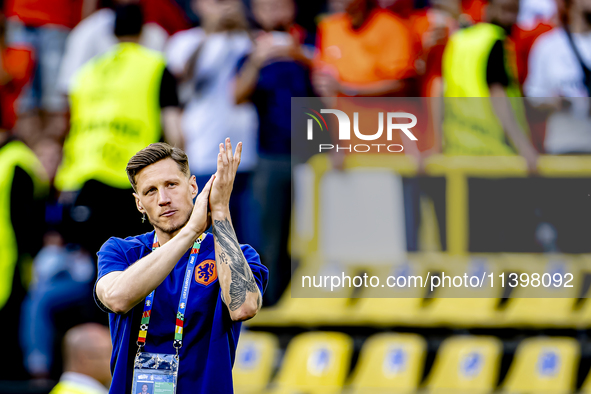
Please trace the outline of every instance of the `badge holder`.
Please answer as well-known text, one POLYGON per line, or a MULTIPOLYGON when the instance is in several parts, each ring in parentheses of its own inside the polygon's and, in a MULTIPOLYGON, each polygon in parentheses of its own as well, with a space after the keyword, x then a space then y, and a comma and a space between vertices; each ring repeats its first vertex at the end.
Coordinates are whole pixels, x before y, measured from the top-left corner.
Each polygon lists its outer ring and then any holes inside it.
POLYGON ((132 394, 175 394, 177 386, 179 360, 178 359, 178 354, 167 354, 142 352, 140 347, 135 357, 132 390, 132 394))
MULTIPOLYGON (((177 354, 153 353, 142 351, 145 345, 155 291, 152 291, 146 298, 137 342, 138 348, 134 362, 132 386, 132 394, 176 394, 179 364, 179 352, 182 345, 182 338, 185 312, 192 277, 197 256, 199 252, 201 243, 205 237, 205 233, 194 243, 186 270, 176 318, 176 325, 173 346, 177 354)), ((152 252, 159 247, 158 242, 155 234, 152 252)))

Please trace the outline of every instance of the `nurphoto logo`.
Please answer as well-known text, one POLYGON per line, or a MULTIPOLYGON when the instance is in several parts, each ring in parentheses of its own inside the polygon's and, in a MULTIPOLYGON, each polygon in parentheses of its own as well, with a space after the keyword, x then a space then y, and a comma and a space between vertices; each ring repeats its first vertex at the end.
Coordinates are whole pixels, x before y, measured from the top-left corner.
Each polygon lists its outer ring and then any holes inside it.
MULTIPOLYGON (((354 135, 358 140, 367 141, 375 141, 382 138, 385 128, 387 141, 392 141, 393 131, 403 132, 410 140, 417 141, 416 136, 409 130, 417 125, 417 117, 411 113, 403 112, 390 112, 386 113, 386 121, 384 121, 384 112, 378 112, 378 130, 372 134, 365 134, 360 131, 359 126, 359 112, 353 112, 353 131, 354 135), (405 120, 410 120, 410 122, 402 122, 405 120)), ((351 141, 351 122, 349 117, 344 111, 333 109, 320 109, 320 112, 310 108, 305 108, 305 114, 310 116, 311 118, 307 120, 307 140, 314 140, 314 123, 316 123, 322 132, 329 129, 326 121, 322 114, 332 114, 336 116, 338 123, 338 141, 351 141)), ((319 144, 319 152, 334 150, 363 153, 371 152, 380 152, 401 153, 404 149, 402 144, 382 144, 374 143, 372 144, 356 144, 350 145, 319 144)))

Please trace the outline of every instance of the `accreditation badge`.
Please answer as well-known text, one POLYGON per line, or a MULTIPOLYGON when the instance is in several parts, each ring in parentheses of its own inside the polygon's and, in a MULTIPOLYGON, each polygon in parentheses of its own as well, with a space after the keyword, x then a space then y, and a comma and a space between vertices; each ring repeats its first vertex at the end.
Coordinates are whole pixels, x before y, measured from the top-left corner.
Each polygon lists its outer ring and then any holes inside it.
POLYGON ((145 352, 138 352, 135 357, 133 378, 132 383, 132 394, 176 394, 179 361, 177 355, 145 352))

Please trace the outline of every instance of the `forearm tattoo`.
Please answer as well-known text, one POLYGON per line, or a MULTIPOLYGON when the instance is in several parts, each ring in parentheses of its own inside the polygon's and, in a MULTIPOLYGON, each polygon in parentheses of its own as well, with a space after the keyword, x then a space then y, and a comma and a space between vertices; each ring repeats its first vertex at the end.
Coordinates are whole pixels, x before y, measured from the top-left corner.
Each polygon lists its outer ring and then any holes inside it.
POLYGON ((235 311, 243 305, 246 299, 247 292, 253 293, 257 293, 257 306, 260 306, 261 301, 256 282, 253 275, 243 254, 230 221, 227 218, 222 221, 218 220, 214 220, 213 233, 215 239, 221 250, 219 255, 221 262, 229 266, 231 273, 231 280, 229 292, 230 299, 228 306, 231 311, 235 311))

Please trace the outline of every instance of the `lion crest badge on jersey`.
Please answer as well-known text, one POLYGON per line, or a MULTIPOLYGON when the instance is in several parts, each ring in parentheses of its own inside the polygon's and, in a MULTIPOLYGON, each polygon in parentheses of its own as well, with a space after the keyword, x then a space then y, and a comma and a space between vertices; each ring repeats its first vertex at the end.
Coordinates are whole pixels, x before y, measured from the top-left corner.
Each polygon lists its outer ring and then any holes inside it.
POLYGON ((195 281, 200 284, 207 286, 214 282, 217 278, 217 273, 215 263, 215 261, 210 259, 211 260, 205 260, 195 267, 195 281))

